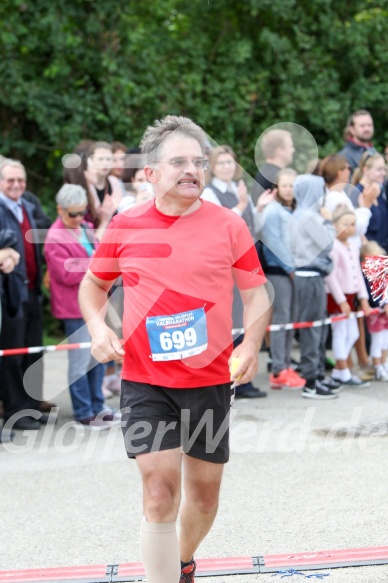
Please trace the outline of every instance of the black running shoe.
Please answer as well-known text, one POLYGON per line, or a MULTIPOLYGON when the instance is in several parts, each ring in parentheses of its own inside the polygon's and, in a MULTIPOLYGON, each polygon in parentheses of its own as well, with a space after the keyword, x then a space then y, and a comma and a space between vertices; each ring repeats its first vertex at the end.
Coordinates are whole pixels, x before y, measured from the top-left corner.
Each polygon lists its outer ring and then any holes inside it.
POLYGON ((335 394, 339 393, 342 389, 342 385, 341 382, 329 376, 323 376, 323 375, 317 379, 328 388, 335 394))
POLYGON ((350 379, 347 381, 343 381, 342 384, 344 387, 359 388, 367 388, 370 386, 370 382, 364 381, 363 381, 356 375, 352 375, 350 379))
POLYGON ((333 393, 331 389, 326 386, 317 379, 317 380, 311 382, 307 382, 302 392, 302 397, 314 399, 327 400, 338 398, 338 394, 333 393))

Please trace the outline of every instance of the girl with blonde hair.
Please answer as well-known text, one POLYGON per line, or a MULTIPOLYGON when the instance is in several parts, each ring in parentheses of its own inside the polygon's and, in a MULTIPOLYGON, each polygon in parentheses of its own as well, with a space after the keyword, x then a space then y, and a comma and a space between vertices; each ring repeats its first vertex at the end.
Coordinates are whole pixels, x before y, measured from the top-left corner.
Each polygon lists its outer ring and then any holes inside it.
POLYGON ((333 221, 337 234, 331 253, 334 264, 332 272, 325 278, 326 290, 328 294, 328 314, 345 314, 347 319, 332 323, 332 347, 336 365, 332 372, 332 377, 343 385, 358 388, 369 387, 369 383, 363 381, 355 375, 352 375, 348 367, 348 360, 351 350, 359 336, 359 331, 356 318, 350 316, 351 312, 355 312, 355 300, 358 299, 360 306, 367 317, 370 311, 368 300, 368 295, 360 264, 360 255, 358 247, 352 239, 356 230, 356 214, 346 206, 338 206, 333 213, 333 221))

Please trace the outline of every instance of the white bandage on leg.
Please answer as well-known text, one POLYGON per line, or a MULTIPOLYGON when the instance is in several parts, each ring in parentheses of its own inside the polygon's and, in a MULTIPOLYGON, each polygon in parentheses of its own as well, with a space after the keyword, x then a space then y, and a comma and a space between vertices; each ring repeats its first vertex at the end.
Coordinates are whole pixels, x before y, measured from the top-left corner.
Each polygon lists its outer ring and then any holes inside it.
POLYGON ((141 524, 140 535, 140 550, 146 573, 148 583, 179 583, 181 573, 181 569, 179 548, 175 522, 163 523, 153 523, 143 520, 141 524))

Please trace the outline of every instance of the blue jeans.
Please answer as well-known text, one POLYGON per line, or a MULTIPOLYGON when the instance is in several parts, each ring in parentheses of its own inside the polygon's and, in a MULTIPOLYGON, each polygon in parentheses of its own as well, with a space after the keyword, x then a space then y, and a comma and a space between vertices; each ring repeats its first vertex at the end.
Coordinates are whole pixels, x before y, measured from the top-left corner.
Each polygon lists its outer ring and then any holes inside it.
MULTIPOLYGON (((102 392, 102 383, 104 375, 104 365, 96 361, 91 355, 90 348, 84 349, 68 350, 68 381, 75 419, 79 420, 88 418, 98 414, 104 409, 104 400, 102 392)), ((77 319, 64 319, 64 325, 65 331, 69 343, 90 342, 91 338, 83 318, 77 319)))

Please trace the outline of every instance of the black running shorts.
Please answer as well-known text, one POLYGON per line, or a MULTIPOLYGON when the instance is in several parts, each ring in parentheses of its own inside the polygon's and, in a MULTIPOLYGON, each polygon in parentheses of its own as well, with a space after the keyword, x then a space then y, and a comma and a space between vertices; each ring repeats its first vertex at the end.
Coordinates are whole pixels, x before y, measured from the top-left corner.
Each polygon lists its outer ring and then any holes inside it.
POLYGON ((226 463, 229 458, 229 418, 231 402, 234 393, 230 383, 205 387, 185 389, 174 389, 142 383, 123 380, 121 396, 122 427, 127 454, 130 459, 145 453, 182 447, 183 452, 195 458, 215 463, 226 463))

